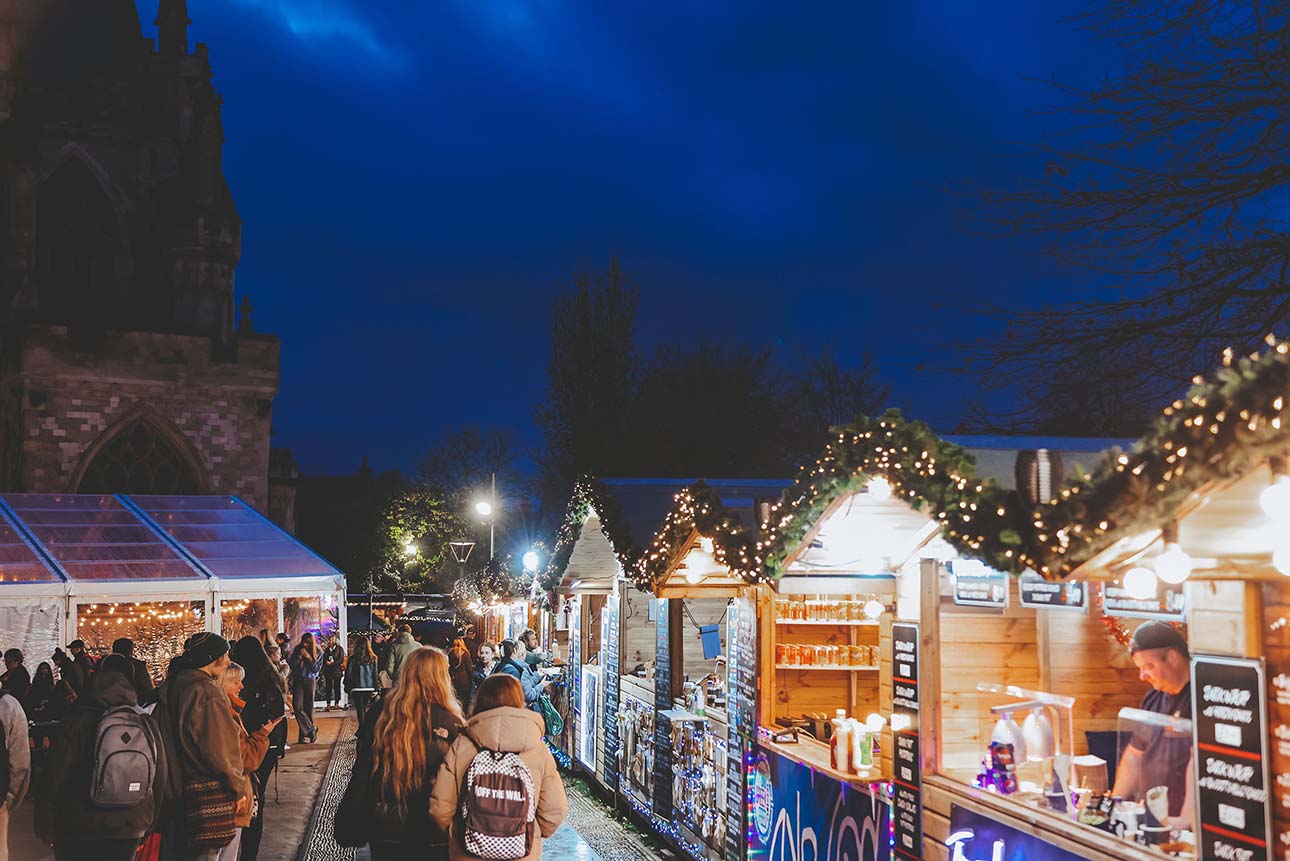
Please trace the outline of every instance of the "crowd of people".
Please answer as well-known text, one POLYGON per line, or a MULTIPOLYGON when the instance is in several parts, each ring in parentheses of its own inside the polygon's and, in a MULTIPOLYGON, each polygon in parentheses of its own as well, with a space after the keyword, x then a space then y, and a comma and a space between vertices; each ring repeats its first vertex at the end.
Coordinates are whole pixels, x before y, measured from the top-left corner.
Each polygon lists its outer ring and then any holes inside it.
POLYGON ((162 861, 256 861, 264 825, 264 789, 287 746, 287 715, 296 718, 299 745, 316 743, 315 695, 328 711, 344 707, 343 691, 355 708, 359 723, 358 757, 342 811, 350 816, 349 844, 370 844, 373 858, 477 859, 481 857, 540 858, 542 838, 552 835, 568 808, 554 760, 543 739, 547 727, 537 705, 546 691, 536 633, 473 648, 464 632, 442 648, 418 642, 405 625, 391 639, 358 637, 350 654, 332 635, 319 642, 308 632, 291 648, 286 634, 247 636, 233 643, 206 631, 190 637, 157 686, 128 638, 116 640, 111 653, 96 662, 79 639, 29 673, 21 650, 5 651, 0 695, 0 861, 8 861, 8 816, 33 787, 35 836, 53 848, 57 861, 162 861), (32 754, 42 760, 33 781, 32 754))

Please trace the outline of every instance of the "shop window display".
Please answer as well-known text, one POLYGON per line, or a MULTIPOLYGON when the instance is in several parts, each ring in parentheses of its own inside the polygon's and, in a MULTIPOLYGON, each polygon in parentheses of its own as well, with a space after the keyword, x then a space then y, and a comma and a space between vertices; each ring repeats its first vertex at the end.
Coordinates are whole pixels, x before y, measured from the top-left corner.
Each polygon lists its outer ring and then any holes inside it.
POLYGON ((298 643, 305 632, 313 633, 315 638, 321 640, 328 636, 338 634, 338 607, 335 597, 331 596, 286 597, 283 602, 283 619, 289 639, 292 644, 298 643))
POLYGON ((206 629, 206 606, 204 601, 160 601, 156 602, 128 602, 80 604, 76 609, 76 635, 85 641, 89 652, 98 657, 111 653, 112 642, 123 636, 134 642, 134 657, 145 662, 154 681, 162 679, 170 660, 183 652, 183 643, 192 635, 206 629))
POLYGON ((232 643, 245 636, 258 637, 261 630, 268 629, 271 636, 278 632, 278 603, 276 599, 242 599, 222 599, 220 603, 220 615, 222 635, 232 643))

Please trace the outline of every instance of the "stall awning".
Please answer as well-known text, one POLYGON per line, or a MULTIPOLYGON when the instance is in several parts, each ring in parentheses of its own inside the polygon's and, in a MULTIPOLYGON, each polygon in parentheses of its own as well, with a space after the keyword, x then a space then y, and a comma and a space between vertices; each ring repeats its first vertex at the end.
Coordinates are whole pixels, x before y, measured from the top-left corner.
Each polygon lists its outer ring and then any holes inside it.
POLYGON ((292 580, 310 578, 342 578, 340 572, 241 500, 231 496, 148 496, 49 494, 0 494, 0 590, 11 584, 125 583, 143 587, 151 583, 198 583, 213 579, 292 580))

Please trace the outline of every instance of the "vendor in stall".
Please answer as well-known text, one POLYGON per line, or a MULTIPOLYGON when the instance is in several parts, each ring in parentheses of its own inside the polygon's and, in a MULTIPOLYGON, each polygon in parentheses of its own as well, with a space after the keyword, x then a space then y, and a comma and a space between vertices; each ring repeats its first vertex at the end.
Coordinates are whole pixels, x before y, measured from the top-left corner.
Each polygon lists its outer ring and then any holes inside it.
MULTIPOLYGON (((1158 728, 1142 726, 1133 735, 1119 761, 1112 795, 1142 801, 1151 790, 1162 786, 1168 789, 1169 817, 1189 818, 1192 783, 1192 740, 1190 736, 1158 728)), ((1130 640, 1130 652, 1142 680, 1151 685, 1139 708, 1146 711, 1187 720, 1192 718, 1191 678, 1189 648, 1186 640, 1176 628, 1165 622, 1152 620, 1139 626, 1130 640)))

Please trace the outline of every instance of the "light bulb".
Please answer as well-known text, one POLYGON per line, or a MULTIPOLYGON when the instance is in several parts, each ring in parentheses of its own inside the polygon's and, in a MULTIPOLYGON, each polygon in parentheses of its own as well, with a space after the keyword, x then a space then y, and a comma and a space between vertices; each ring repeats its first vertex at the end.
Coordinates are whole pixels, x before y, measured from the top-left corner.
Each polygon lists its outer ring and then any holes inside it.
POLYGON ((892 489, 890 483, 884 478, 879 476, 875 476, 868 481, 866 486, 869 498, 874 501, 880 502, 889 499, 892 494, 892 489))
POLYGON ((881 616, 885 609, 884 605, 879 601, 871 599, 863 606, 863 612, 866 617, 872 620, 876 620, 881 616))
POLYGON ((1275 478, 1273 484, 1263 490, 1260 496, 1260 504, 1264 512, 1270 517, 1282 523, 1290 523, 1290 476, 1280 475, 1275 478))
POLYGON ((1290 542, 1286 542, 1276 549, 1273 554, 1272 561, 1275 568, 1279 573, 1286 576, 1290 576, 1290 542))
POLYGON ((872 713, 866 717, 865 725, 866 730, 871 733, 876 733, 881 731, 886 722, 880 714, 872 713))
POLYGON ((1181 548, 1178 543, 1167 543, 1163 551, 1153 562, 1155 572, 1161 581, 1173 585, 1180 584, 1188 579, 1192 570, 1192 560, 1181 548))
POLYGON ((1131 569, 1123 578, 1123 589, 1131 598, 1144 600, 1155 596, 1157 587, 1157 575, 1150 569, 1142 567, 1131 569))

